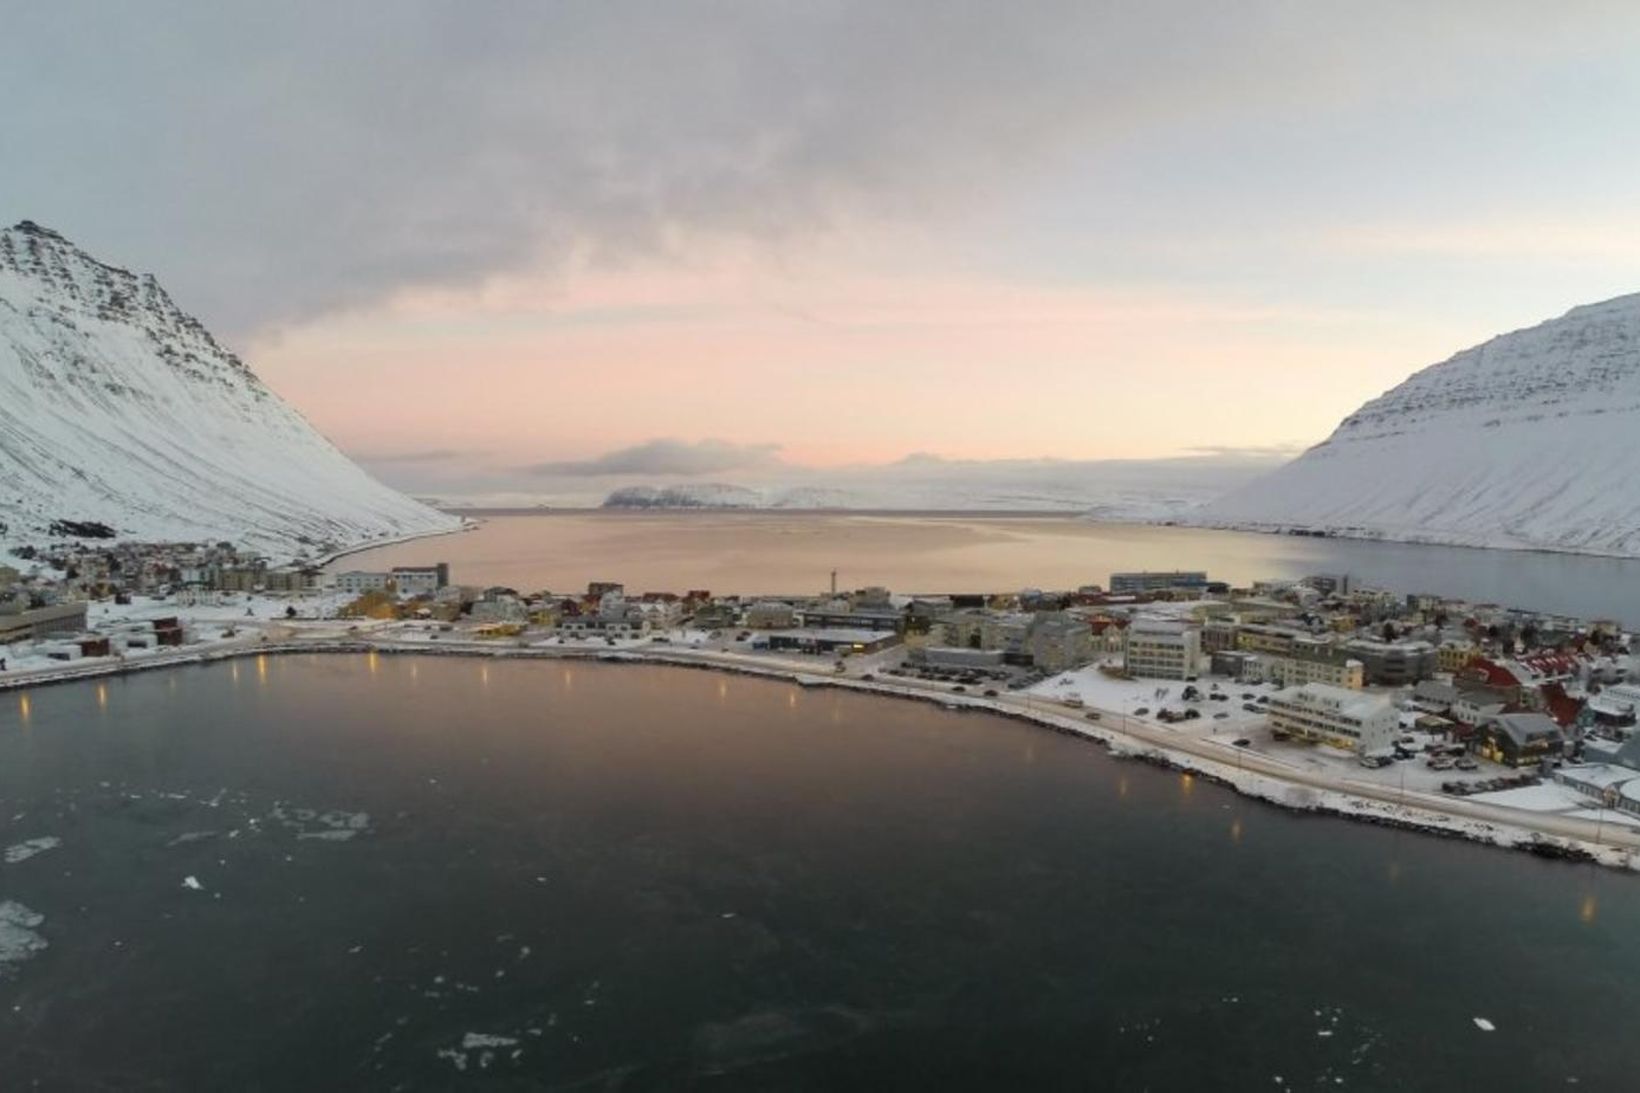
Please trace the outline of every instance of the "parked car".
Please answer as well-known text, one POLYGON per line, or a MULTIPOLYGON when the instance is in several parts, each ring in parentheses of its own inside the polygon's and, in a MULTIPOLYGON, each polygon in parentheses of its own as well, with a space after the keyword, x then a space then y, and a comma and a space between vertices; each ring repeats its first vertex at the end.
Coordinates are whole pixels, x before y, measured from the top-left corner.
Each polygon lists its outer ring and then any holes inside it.
POLYGON ((983 696, 989 698, 994 698, 999 696, 999 692, 993 688, 989 688, 983 691, 983 696))
POLYGON ((1139 707, 1133 711, 1133 715, 1139 717, 1147 716, 1150 712, 1149 707, 1139 707))
POLYGON ((1244 737, 1242 738, 1238 738, 1232 742, 1232 746, 1244 748, 1250 747, 1250 739, 1244 737))
POLYGON ((1454 760, 1454 765, 1457 769, 1467 771, 1473 771, 1478 769, 1479 764, 1473 757, 1465 755, 1454 760))

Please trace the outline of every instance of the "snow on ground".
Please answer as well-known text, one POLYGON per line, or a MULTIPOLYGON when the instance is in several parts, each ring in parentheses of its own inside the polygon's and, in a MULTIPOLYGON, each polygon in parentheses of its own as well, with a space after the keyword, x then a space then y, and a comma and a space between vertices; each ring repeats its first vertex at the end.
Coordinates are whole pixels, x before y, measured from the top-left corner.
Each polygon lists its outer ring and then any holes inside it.
MULTIPOLYGON (((1124 718, 1134 718, 1154 727, 1201 739, 1219 739, 1230 749, 1234 739, 1248 740, 1248 750, 1296 769, 1410 792, 1439 793, 1443 783, 1477 781, 1518 772, 1483 761, 1474 772, 1431 770, 1421 758, 1397 761, 1385 768, 1361 768, 1355 753, 1322 745, 1272 738, 1265 709, 1252 712, 1243 707, 1280 689, 1272 685, 1244 684, 1228 678, 1204 676, 1193 684, 1202 697, 1188 703, 1181 697, 1186 683, 1174 680, 1124 679, 1103 673, 1096 664, 1050 677, 1022 693, 1047 699, 1079 698, 1088 709, 1121 715, 1110 728, 1121 729, 1124 718), (1156 715, 1163 708, 1180 711, 1193 707, 1201 712, 1200 718, 1170 723, 1158 722, 1156 715), (1216 692, 1228 697, 1216 702, 1210 696, 1216 692), (1140 708, 1149 711, 1143 716, 1135 714, 1140 708)), ((1413 733, 1416 749, 1432 737, 1413 733)))
POLYGON ((302 595, 226 594, 204 603, 182 603, 173 598, 158 599, 136 595, 128 605, 99 600, 88 605, 87 622, 90 629, 117 639, 122 626, 175 617, 183 623, 186 645, 123 649, 116 658, 82 658, 68 662, 52 658, 48 652, 64 643, 55 637, 0 646, 0 659, 6 660, 6 671, 0 674, 0 681, 15 678, 16 673, 54 671, 152 659, 170 659, 263 637, 276 641, 300 633, 313 637, 344 637, 353 627, 371 631, 383 625, 372 620, 340 619, 337 614, 353 597, 333 592, 318 592, 302 595), (296 617, 287 617, 287 610, 294 608, 296 617))
POLYGON ((1596 822, 1613 823, 1640 828, 1640 818, 1620 811, 1593 807, 1591 800, 1569 787, 1558 783, 1546 782, 1539 785, 1471 795, 1469 799, 1477 802, 1504 806, 1534 812, 1555 813, 1596 822))
POLYGON ((1098 665, 1091 665, 1049 678, 1025 690, 1024 694, 1059 700, 1078 699, 1088 708, 1134 716, 1137 710, 1146 709, 1153 715, 1165 708, 1181 711, 1193 707, 1202 712, 1199 721, 1175 724, 1177 728, 1207 729, 1208 733, 1262 726, 1266 715, 1243 710, 1243 704, 1251 700, 1243 695, 1257 696, 1270 694, 1275 688, 1243 685, 1232 680, 1205 678, 1193 684, 1204 699, 1187 703, 1182 697, 1186 683, 1174 680, 1124 679, 1104 673, 1098 665), (1206 697, 1216 692, 1227 696, 1222 702, 1206 697))

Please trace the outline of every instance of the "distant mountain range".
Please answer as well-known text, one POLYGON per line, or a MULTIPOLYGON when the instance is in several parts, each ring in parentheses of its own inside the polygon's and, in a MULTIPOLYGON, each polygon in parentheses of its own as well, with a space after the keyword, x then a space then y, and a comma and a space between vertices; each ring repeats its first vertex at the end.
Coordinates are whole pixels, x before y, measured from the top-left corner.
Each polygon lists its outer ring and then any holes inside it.
POLYGON ((1073 461, 1039 460, 966 461, 920 456, 889 465, 831 470, 790 469, 785 479, 752 485, 712 482, 625 485, 608 492, 602 507, 617 509, 720 509, 962 511, 1057 511, 1131 520, 1166 519, 1184 513, 1230 488, 1241 485, 1270 467, 1270 460, 1204 459, 1073 461))
POLYGON ((106 534, 144 540, 227 540, 280 557, 360 545, 376 540, 454 529, 460 521, 383 486, 350 461, 169 298, 154 279, 99 262, 54 232, 26 221, 0 232, 0 548, 61 536, 106 534))
POLYGON ((1346 418, 1331 436, 1299 458, 1190 514, 1190 522, 1266 530, 1300 530, 1364 538, 1640 556, 1640 293, 1572 309, 1562 317, 1497 337, 1424 369, 1346 418))

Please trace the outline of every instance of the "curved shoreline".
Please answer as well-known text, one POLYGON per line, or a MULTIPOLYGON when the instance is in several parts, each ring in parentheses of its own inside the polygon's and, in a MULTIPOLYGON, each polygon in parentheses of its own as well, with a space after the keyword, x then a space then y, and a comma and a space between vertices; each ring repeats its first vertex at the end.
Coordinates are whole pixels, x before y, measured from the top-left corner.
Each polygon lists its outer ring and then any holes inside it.
POLYGON ((457 526, 446 529, 407 533, 403 535, 369 541, 346 547, 311 560, 307 564, 313 568, 324 569, 342 558, 380 548, 384 548, 424 539, 444 536, 477 530, 481 522, 451 513, 445 514, 455 516, 458 521, 457 526))
POLYGON ((974 711, 1009 718, 1105 747, 1110 756, 1136 760, 1210 780, 1243 795, 1289 811, 1333 816, 1526 852, 1542 857, 1588 862, 1628 872, 1640 871, 1640 830, 1548 813, 1538 813, 1412 791, 1393 792, 1377 784, 1325 777, 1228 744, 1180 736, 1142 722, 1136 726, 1118 712, 1086 708, 1073 715, 1052 709, 1055 700, 1030 696, 987 698, 815 671, 790 663, 758 662, 737 654, 660 649, 555 648, 381 641, 359 638, 246 643, 170 656, 161 655, 0 681, 0 693, 257 656, 307 654, 428 656, 522 660, 576 660, 621 665, 658 666, 703 670, 931 703, 955 712, 974 711), (1102 714, 1099 722, 1086 719, 1088 711, 1102 714), (1106 719, 1124 723, 1116 729, 1106 719))
POLYGON ((1187 515, 1161 518, 1146 522, 1151 526, 1165 526, 1264 535, 1336 540, 1486 551, 1580 557, 1622 561, 1640 561, 1640 553, 1563 546, 1525 541, 1510 542, 1488 541, 1483 537, 1454 532, 1450 533, 1419 531, 1403 535, 1387 530, 1361 526, 1323 527, 1290 523, 1265 523, 1253 521, 1197 520, 1187 515))

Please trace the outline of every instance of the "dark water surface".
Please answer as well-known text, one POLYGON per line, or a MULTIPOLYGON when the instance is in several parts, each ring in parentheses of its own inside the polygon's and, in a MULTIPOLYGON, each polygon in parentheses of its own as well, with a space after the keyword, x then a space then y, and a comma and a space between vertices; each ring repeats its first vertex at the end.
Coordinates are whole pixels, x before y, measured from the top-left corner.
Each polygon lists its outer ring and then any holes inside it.
POLYGON ((687 670, 425 658, 281 657, 38 690, 0 706, 0 848, 51 835, 62 845, 0 868, 0 897, 38 912, 47 948, 0 975, 0 1089, 440 1089, 454 1087, 614 1089, 1633 1089, 1640 1070, 1640 882, 1620 874, 1336 820, 1292 816, 1183 775, 1109 759, 1098 749, 994 716, 687 670))
POLYGON ((1548 612, 1640 623, 1640 560, 1245 533, 1191 528, 1099 523, 1073 516, 744 512, 592 512, 489 516, 477 531, 378 548, 338 559, 332 571, 450 561, 457 582, 559 592, 580 591, 591 580, 623 580, 633 591, 683 591, 699 587, 723 594, 812 594, 827 588, 834 568, 844 589, 883 585, 900 592, 1012 592, 1024 588, 1073 589, 1085 584, 1107 585, 1112 572, 1131 570, 1207 570, 1211 577, 1244 586, 1260 578, 1295 578, 1318 573, 1350 573, 1358 582, 1399 592, 1427 592, 1548 612))

